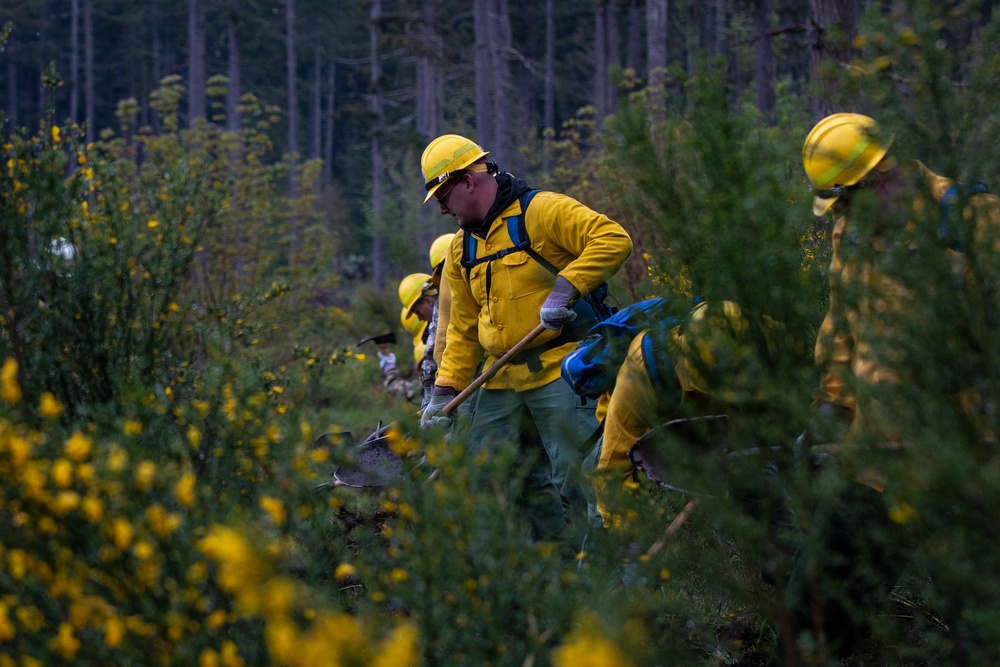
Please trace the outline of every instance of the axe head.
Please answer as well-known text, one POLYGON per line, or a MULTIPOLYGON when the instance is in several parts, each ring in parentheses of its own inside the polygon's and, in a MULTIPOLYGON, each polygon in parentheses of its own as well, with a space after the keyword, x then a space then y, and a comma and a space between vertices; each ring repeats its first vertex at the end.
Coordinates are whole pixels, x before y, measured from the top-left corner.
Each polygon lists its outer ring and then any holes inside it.
POLYGON ((395 332, 391 331, 390 332, 374 335, 361 339, 358 343, 359 346, 370 341, 377 345, 386 344, 397 344, 397 338, 395 332))
POLYGON ((344 485, 358 488, 384 486, 399 482, 402 478, 402 460, 390 447, 386 435, 391 425, 380 427, 352 450, 352 460, 338 467, 334 474, 335 478, 344 485))

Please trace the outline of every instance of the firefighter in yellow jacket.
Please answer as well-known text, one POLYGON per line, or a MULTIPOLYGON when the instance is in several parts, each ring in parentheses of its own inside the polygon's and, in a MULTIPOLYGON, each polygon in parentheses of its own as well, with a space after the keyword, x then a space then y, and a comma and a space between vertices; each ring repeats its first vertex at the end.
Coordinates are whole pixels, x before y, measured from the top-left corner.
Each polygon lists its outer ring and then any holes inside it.
POLYGON ((470 383, 484 354, 489 365, 542 323, 549 330, 486 384, 478 399, 472 425, 472 448, 494 446, 509 439, 517 440, 523 418, 537 429, 540 443, 521 442, 526 454, 540 462, 527 481, 529 516, 535 536, 562 534, 567 521, 560 494, 581 517, 586 508, 579 471, 580 449, 596 426, 593 404, 583 404, 560 378, 560 363, 599 315, 585 297, 614 275, 631 253, 631 239, 621 225, 564 194, 534 191, 525 183, 487 161, 487 152, 475 142, 458 135, 445 135, 432 141, 423 152, 421 164, 427 192, 425 202, 435 197, 442 214, 453 216, 460 228, 450 245, 444 273, 453 294, 445 348, 438 371, 434 394, 421 420, 426 425, 435 422, 443 406, 470 383))
POLYGON ((748 400, 761 405, 764 396, 754 364, 765 360, 774 361, 785 351, 801 349, 778 322, 767 316, 749 316, 734 301, 700 302, 677 324, 670 323, 667 331, 660 330, 656 324, 632 339, 624 361, 618 370, 612 390, 601 396, 596 414, 604 425, 592 476, 597 496, 597 508, 606 526, 618 525, 622 517, 608 502, 608 484, 634 483, 634 469, 628 455, 634 444, 653 427, 675 419, 727 414, 737 408, 744 409, 748 400), (766 350, 756 348, 758 341, 766 345, 766 350), (739 387, 739 398, 732 389, 739 387))
MULTIPOLYGON (((933 222, 933 242, 942 248, 940 256, 957 281, 950 283, 960 291, 984 280, 994 289, 1000 285, 994 262, 980 262, 973 273, 966 251, 972 248, 1000 252, 1000 200, 976 187, 966 187, 933 172, 919 161, 903 166, 889 153, 891 139, 881 135, 875 120, 859 114, 838 113, 821 120, 808 135, 802 152, 805 169, 816 190, 813 211, 818 217, 833 209, 840 213, 833 230, 833 254, 829 270, 830 290, 829 310, 821 326, 814 355, 822 376, 815 404, 822 413, 834 415, 852 426, 849 438, 865 432, 884 442, 897 439, 892 416, 884 412, 887 407, 879 398, 890 387, 910 380, 900 375, 901 346, 909 313, 920 312, 922 295, 901 280, 900 272, 892 267, 894 243, 903 242, 915 248, 930 236, 918 227, 933 222), (862 192, 871 193, 870 215, 852 216, 853 200, 862 192), (960 227, 967 225, 973 230, 969 238, 959 240, 960 227), (957 204, 963 208, 952 215, 950 209, 957 204)), ((959 388, 955 399, 971 411, 979 409, 974 394, 959 388)))
MULTIPOLYGON (((945 396, 989 438, 988 419, 979 419, 994 406, 983 405, 959 364, 965 363, 960 333, 972 312, 961 307, 973 293, 995 298, 999 281, 995 253, 1000 250, 1000 201, 980 186, 963 185, 934 173, 920 162, 900 163, 890 152, 892 141, 871 117, 853 113, 837 113, 823 119, 807 134, 802 153, 804 168, 815 190, 813 214, 835 213, 829 308, 816 341, 815 358, 822 377, 815 399, 820 430, 840 423, 847 427, 827 432, 855 448, 868 442, 892 447, 905 442, 905 431, 913 420, 911 390, 922 390, 929 396, 945 396), (950 361, 943 362, 920 342, 919 334, 930 325, 943 334, 950 361), (955 309, 937 321, 916 320, 931 304, 955 309)), ((808 657, 799 646, 792 660, 845 658, 872 636, 871 619, 886 611, 891 590, 920 540, 920 527, 893 520, 889 497, 900 492, 898 479, 886 475, 882 466, 869 470, 843 456, 849 473, 837 495, 818 508, 808 522, 817 548, 799 554, 789 591, 789 635, 783 643, 793 647, 795 638, 811 632, 808 657)), ((985 317, 993 317, 993 303, 985 317)))

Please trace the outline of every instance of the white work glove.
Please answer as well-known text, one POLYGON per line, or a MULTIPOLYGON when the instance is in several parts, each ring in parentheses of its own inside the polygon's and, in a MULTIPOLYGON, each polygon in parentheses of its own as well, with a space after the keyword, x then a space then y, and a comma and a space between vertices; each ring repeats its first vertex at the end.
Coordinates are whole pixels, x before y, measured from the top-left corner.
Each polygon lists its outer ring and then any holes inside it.
POLYGON ((450 425, 454 419, 451 415, 447 416, 441 414, 441 412, 458 394, 457 390, 451 387, 443 386, 435 386, 429 402, 421 414, 420 425, 423 428, 431 428, 440 425, 450 425))
POLYGON ((541 324, 547 329, 558 331, 564 326, 575 319, 578 314, 571 308, 571 301, 580 295, 570 282, 561 276, 557 276, 552 290, 542 306, 539 314, 541 324))
POLYGON ((421 413, 425 411, 427 407, 430 403, 433 396, 434 387, 435 387, 433 379, 423 382, 423 389, 420 409, 421 413))

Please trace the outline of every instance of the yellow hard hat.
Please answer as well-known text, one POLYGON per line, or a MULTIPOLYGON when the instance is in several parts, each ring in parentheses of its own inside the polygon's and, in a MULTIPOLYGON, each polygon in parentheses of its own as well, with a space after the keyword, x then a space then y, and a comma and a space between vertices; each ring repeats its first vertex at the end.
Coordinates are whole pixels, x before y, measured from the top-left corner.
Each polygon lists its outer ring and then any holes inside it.
POLYGON ((817 194, 814 200, 813 212, 817 216, 824 215, 843 192, 843 188, 855 185, 883 160, 891 144, 891 138, 880 138, 878 123, 873 119, 864 115, 852 113, 837 113, 822 119, 808 134, 802 150, 804 168, 817 194))
POLYGON ((431 244, 429 252, 429 260, 432 271, 436 273, 444 262, 447 251, 456 233, 449 233, 440 236, 431 244))
POLYGON ((423 334, 428 324, 427 322, 421 320, 414 314, 408 313, 408 308, 404 306, 400 315, 400 321, 402 325, 414 338, 415 342, 422 341, 423 334))
POLYGON ((401 302, 405 310, 409 312, 416 303, 424 294, 427 289, 427 284, 431 277, 428 273, 413 273, 403 278, 398 287, 398 294, 401 302))
POLYGON ((439 137, 430 142, 423 152, 421 159, 421 167, 427 192, 424 203, 430 200, 437 189, 445 182, 451 178, 465 173, 472 164, 488 154, 481 146, 469 139, 455 134, 447 134, 439 137))

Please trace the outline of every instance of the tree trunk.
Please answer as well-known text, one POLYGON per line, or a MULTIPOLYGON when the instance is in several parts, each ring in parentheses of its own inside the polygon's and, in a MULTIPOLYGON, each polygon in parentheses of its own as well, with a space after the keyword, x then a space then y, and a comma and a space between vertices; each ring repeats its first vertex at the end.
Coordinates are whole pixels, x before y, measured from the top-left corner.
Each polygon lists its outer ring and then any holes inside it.
POLYGON ((775 59, 770 35, 772 20, 772 0, 756 0, 754 10, 755 36, 754 61, 754 75, 756 98, 756 105, 759 112, 769 125, 773 125, 776 100, 774 82, 775 59))
POLYGON ((497 158, 505 162, 512 170, 516 168, 514 162, 516 157, 512 148, 511 125, 510 121, 516 99, 512 94, 510 65, 508 58, 512 45, 507 0, 493 0, 489 23, 490 29, 491 55, 493 74, 493 106, 494 110, 493 149, 497 158))
POLYGON ((423 0, 421 8, 420 34, 425 47, 418 55, 416 69, 416 130, 429 141, 440 133, 439 114, 437 99, 437 60, 440 56, 440 40, 434 27, 435 17, 433 0, 423 0))
POLYGON ((331 50, 329 56, 329 65, 327 71, 327 93, 325 118, 326 118, 323 172, 324 180, 324 187, 328 188, 332 181, 332 165, 334 153, 335 125, 336 79, 336 68, 335 47, 331 45, 331 50))
POLYGON ((477 135, 476 140, 488 150, 494 143, 494 138, 492 133, 491 108, 492 73, 490 66, 489 33, 489 8, 490 0, 473 0, 474 47, 475 51, 474 65, 475 75, 475 106, 476 116, 475 123, 477 135))
MULTIPOLYGON (((150 0, 150 7, 151 35, 151 63, 153 84, 152 85, 153 89, 158 89, 162 78, 162 56, 161 52, 162 48, 159 30, 159 22, 158 5, 157 0, 150 0)), ((158 114, 152 112, 151 117, 153 129, 155 133, 159 133, 160 129, 160 119, 158 114)), ((144 105, 148 110, 148 101, 144 105)))
POLYGON ((286 0, 286 66, 287 88, 288 142, 289 168, 289 194, 294 198, 295 192, 297 161, 299 152, 297 82, 297 64, 295 39, 296 35, 295 26, 296 15, 295 0, 286 0))
MULTIPOLYGON (((19 125, 18 108, 17 75, 17 67, 12 57, 7 57, 7 110, 10 120, 8 131, 8 136, 12 136, 19 125)), ((8 47, 8 56, 10 55, 9 46, 8 47)))
POLYGON ((647 0, 646 11, 647 40, 648 90, 647 100, 649 120, 654 125, 666 119, 666 96, 665 92, 667 68, 667 0, 647 0))
POLYGON ((544 75, 545 79, 544 100, 544 126, 547 133, 551 130, 552 136, 546 136, 543 157, 543 170, 546 175, 550 175, 552 171, 551 145, 555 138, 555 82, 554 78, 555 44, 556 39, 555 30, 555 0, 546 0, 545 55, 544 75))
POLYGON ((241 87, 241 56, 237 37, 238 15, 237 0, 230 0, 226 25, 227 35, 227 70, 228 84, 226 102, 226 129, 232 131, 238 131, 242 125, 238 110, 239 101, 242 94, 241 87))
POLYGON ((616 89, 615 84, 610 75, 610 69, 615 68, 620 68, 622 64, 621 38, 619 17, 616 0, 611 0, 606 8, 607 42, 606 75, 605 108, 607 114, 613 114, 616 109, 616 89))
POLYGON ((381 0, 371 0, 370 17, 370 55, 371 63, 370 102, 373 121, 372 136, 372 209, 373 255, 372 259, 373 279, 373 288, 376 294, 381 295, 384 291, 387 269, 387 260, 385 250, 385 240, 382 234, 382 226, 384 187, 384 160, 382 140, 384 117, 382 82, 379 47, 382 32, 381 28, 382 10, 381 0))
POLYGON ((93 12, 93 0, 83 0, 84 59, 84 90, 86 130, 86 143, 92 143, 95 138, 95 97, 94 74, 94 40, 92 16, 93 12))
POLYGON ((313 69, 310 114, 309 156, 314 159, 320 157, 322 152, 322 72, 323 60, 322 48, 318 39, 314 48, 313 69))
POLYGON ((696 77, 697 55, 702 48, 701 41, 701 22, 703 9, 698 0, 688 0, 687 11, 686 49, 687 55, 687 73, 689 78, 696 77))
POLYGON ((642 74, 642 47, 643 43, 642 24, 642 11, 638 4, 637 0, 629 0, 628 17, 629 22, 627 47, 626 54, 626 67, 634 72, 637 76, 642 74))
POLYGON ((71 20, 70 35, 70 70, 69 74, 70 84, 70 119, 74 122, 79 122, 79 52, 80 48, 79 39, 80 7, 79 0, 71 0, 70 16, 71 20))
POLYGON ((188 42, 189 46, 188 59, 188 124, 192 126, 197 118, 205 118, 207 109, 206 98, 206 51, 204 21, 204 8, 200 0, 188 0, 188 42))
POLYGON ((838 82, 840 69, 850 62, 850 45, 855 36, 857 19, 854 2, 850 0, 811 0, 809 17, 807 23, 807 40, 810 50, 810 61, 813 78, 813 116, 817 121, 846 105, 848 101, 845 95, 841 93, 838 82))
POLYGON ((608 61, 607 56, 607 26, 608 0, 596 0, 593 5, 594 21, 594 75, 592 99, 595 111, 595 124, 598 130, 602 127, 604 118, 607 113, 608 61))

